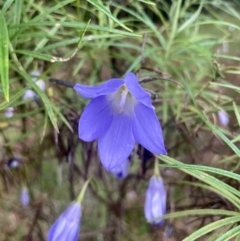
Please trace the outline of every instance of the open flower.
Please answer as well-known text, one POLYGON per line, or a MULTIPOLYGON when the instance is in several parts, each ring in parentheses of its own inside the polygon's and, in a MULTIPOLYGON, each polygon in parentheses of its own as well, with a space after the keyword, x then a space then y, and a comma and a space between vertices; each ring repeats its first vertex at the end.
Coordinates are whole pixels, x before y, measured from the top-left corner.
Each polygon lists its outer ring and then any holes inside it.
POLYGON ((132 73, 128 73, 124 79, 111 79, 100 85, 94 86, 88 86, 77 84, 73 87, 81 96, 92 99, 83 112, 79 121, 79 138, 88 142, 98 139, 98 148, 100 159, 107 170, 110 170, 122 164, 129 156, 136 142, 140 144, 150 151, 155 154, 166 154, 162 132, 159 121, 152 105, 150 96, 141 86, 138 81, 136 76, 132 73))
POLYGON ((161 216, 165 215, 166 211, 166 198, 167 196, 163 181, 161 177, 159 176, 152 176, 149 182, 149 185, 146 192, 146 196, 144 209, 146 220, 152 224, 161 225, 163 224, 163 220, 161 220, 161 216))
POLYGON ((80 203, 76 202, 74 202, 60 215, 54 224, 53 224, 48 232, 47 239, 49 241, 77 241, 79 236, 80 230, 80 225, 81 215, 82 209, 80 203))

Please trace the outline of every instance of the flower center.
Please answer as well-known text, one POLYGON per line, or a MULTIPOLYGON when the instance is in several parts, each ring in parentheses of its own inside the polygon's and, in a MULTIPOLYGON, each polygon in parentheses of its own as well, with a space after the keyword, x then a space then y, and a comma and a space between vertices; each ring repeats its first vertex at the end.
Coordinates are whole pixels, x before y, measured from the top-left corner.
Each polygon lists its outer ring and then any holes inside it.
POLYGON ((125 88, 127 87, 123 85, 121 88, 121 94, 120 94, 121 96, 119 106, 119 113, 122 113, 124 110, 124 106, 125 108, 127 98, 129 93, 127 88, 125 88))
POLYGON ((132 114, 134 110, 134 106, 136 102, 136 100, 130 93, 125 85, 122 85, 117 91, 109 95, 108 94, 108 99, 111 103, 113 111, 118 114, 132 114))

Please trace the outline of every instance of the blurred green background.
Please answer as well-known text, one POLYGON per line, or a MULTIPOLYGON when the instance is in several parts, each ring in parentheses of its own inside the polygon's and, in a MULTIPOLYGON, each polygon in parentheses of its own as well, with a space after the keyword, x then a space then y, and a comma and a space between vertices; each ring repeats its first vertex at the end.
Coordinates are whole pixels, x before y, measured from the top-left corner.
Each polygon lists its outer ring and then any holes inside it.
POLYGON ((239 1, 209 0, 160 0, 156 1, 138 0, 118 0, 112 1, 90 0, 37 1, 31 0, 5 0, 0 2, 0 74, 1 78, 0 129, 0 241, 38 241, 46 240, 46 232, 58 216, 78 194, 85 180, 92 177, 93 181, 86 194, 83 204, 80 240, 93 241, 136 241, 161 240, 165 241, 196 240, 216 241, 225 240, 240 240, 240 193, 239 189, 240 173, 239 167, 240 115, 240 5, 239 1), (164 227, 152 227, 146 222, 143 211, 145 190, 153 171, 153 160, 137 145, 132 155, 130 175, 125 180, 118 180, 104 170, 100 164, 95 143, 84 143, 78 139, 78 118, 88 102, 77 95, 73 89, 50 82, 50 78, 92 85, 116 77, 120 78, 130 71, 137 74, 142 84, 152 95, 154 105, 163 129, 168 156, 159 156, 159 165, 168 193, 168 199, 166 221, 164 227), (21 207, 20 194, 24 187, 28 188, 30 195, 30 204, 26 207, 21 207), (222 125, 217 114, 223 110, 228 114, 229 124, 222 125), (33 90, 34 99, 24 97, 27 90, 33 90), (19 164, 16 168, 11 166, 12 160, 17 160, 19 164))

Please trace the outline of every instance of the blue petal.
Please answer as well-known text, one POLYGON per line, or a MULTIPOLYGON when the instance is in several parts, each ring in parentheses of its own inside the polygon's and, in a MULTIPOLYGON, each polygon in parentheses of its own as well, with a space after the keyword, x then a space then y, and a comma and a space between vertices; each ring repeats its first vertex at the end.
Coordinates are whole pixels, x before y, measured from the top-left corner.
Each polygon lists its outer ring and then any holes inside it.
POLYGON ((70 222, 74 222, 72 223, 79 221, 81 217, 82 209, 80 203, 76 202, 72 202, 74 203, 70 203, 72 204, 70 205, 69 206, 62 214, 65 219, 67 219, 68 223, 70 222))
POLYGON ((77 231, 76 233, 75 231, 75 237, 74 234, 71 234, 73 238, 69 239, 69 241, 78 241, 78 238, 80 234, 80 226, 77 231))
POLYGON ((134 137, 132 131, 132 117, 124 114, 114 115, 112 123, 106 134, 105 134, 99 138, 98 143, 98 148, 101 162, 108 171, 119 166, 127 159, 131 152, 134 146, 135 142, 134 137))
POLYGON ((95 98, 101 95, 106 95, 111 93, 117 90, 120 86, 124 84, 124 81, 120 79, 110 79, 102 84, 95 86, 88 86, 79 84, 75 84, 74 89, 75 90, 76 90, 78 94, 85 98, 95 98))
POLYGON ((135 74, 131 73, 128 73, 125 77, 124 81, 129 91, 138 101, 147 106, 151 108, 153 108, 151 101, 151 99, 150 94, 145 91, 141 86, 139 83, 137 78, 135 74))
POLYGON ((150 194, 149 190, 146 191, 146 196, 144 208, 145 217, 147 220, 148 221, 153 220, 154 218, 151 211, 151 192, 150 194))
POLYGON ((55 241, 59 240, 59 236, 60 238, 64 232, 64 230, 66 226, 66 220, 62 218, 61 214, 60 216, 56 221, 51 227, 49 231, 48 232, 48 239, 46 240, 51 241, 55 241))
POLYGON ((79 223, 74 223, 69 230, 66 230, 66 231, 62 237, 61 236, 62 241, 78 241, 78 239, 80 232, 79 227, 79 223))
POLYGON ((99 96, 91 101, 84 110, 80 118, 78 132, 79 130, 79 138, 85 141, 89 142, 94 140, 98 138, 105 133, 111 124, 113 117, 111 109, 111 103, 107 100, 106 96, 99 96))
POLYGON ((129 173, 130 163, 128 159, 124 161, 123 161, 121 165, 119 165, 116 167, 111 169, 110 172, 115 176, 120 179, 125 179, 123 178, 127 177, 128 173, 129 173))
POLYGON ((159 121, 156 115, 154 110, 140 103, 137 103, 134 109, 135 115, 133 127, 133 133, 136 140, 136 141, 144 147, 151 152, 155 154, 167 154, 165 149, 162 131, 159 121))

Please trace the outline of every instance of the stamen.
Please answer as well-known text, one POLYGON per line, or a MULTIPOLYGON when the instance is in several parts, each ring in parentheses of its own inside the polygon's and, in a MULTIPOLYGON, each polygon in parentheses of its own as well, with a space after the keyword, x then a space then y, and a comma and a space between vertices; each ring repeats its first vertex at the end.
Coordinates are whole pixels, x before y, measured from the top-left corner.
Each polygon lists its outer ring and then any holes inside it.
POLYGON ((108 95, 107 98, 108 100, 111 104, 113 112, 117 114, 132 114, 134 109, 134 106, 136 102, 135 98, 132 96, 128 89, 125 85, 122 85, 118 90, 113 93, 108 95))
POLYGON ((124 110, 124 108, 126 101, 128 93, 128 89, 124 86, 122 86, 121 97, 119 105, 120 109, 119 108, 119 113, 122 113, 124 110))

